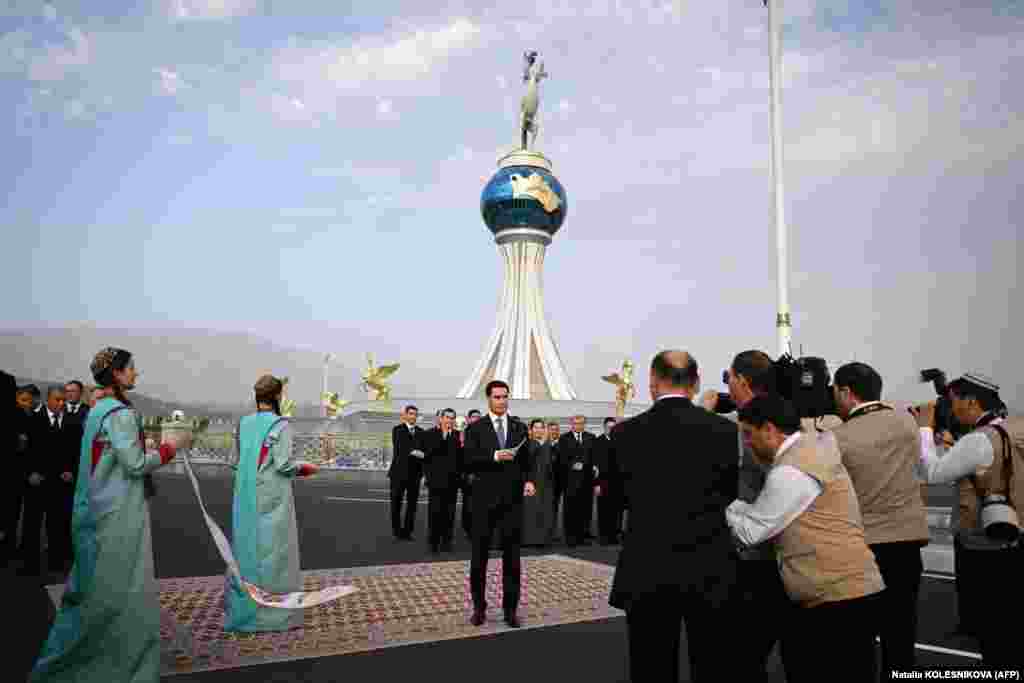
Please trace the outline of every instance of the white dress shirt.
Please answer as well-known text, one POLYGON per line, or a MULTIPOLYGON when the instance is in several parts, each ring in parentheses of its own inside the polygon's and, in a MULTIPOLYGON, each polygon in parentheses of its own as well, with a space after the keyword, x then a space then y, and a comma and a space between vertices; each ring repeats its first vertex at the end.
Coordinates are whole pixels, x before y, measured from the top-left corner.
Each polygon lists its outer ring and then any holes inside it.
MULTIPOLYGON (((786 465, 774 465, 766 478, 764 487, 753 504, 737 500, 730 504, 726 511, 727 522, 735 535, 746 545, 753 546, 775 537, 783 531, 798 517, 803 514, 823 491, 822 485, 815 479, 794 466, 786 465)), ((789 436, 782 444, 775 455, 776 460, 796 443, 803 433, 798 432, 789 436)))
POLYGON ((51 411, 47 407, 47 411, 51 425, 60 428, 62 425, 62 414, 58 414, 51 411))
MULTIPOLYGON (((939 456, 934 441, 933 429, 924 426, 920 430, 922 472, 928 483, 934 484, 951 483, 976 473, 979 468, 988 468, 993 464, 994 454, 991 442, 985 434, 977 431, 965 435, 952 448, 944 449, 945 455, 939 456)), ((1002 424, 1005 420, 998 418, 988 424, 1002 424)))
MULTIPOLYGON (((491 421, 496 435, 497 435, 499 431, 498 429, 499 421, 501 419, 506 443, 506 448, 509 436, 509 426, 510 422, 508 414, 500 416, 495 415, 494 413, 489 411, 488 416, 491 421)), ((494 460, 498 463, 497 452, 494 455, 494 460)))

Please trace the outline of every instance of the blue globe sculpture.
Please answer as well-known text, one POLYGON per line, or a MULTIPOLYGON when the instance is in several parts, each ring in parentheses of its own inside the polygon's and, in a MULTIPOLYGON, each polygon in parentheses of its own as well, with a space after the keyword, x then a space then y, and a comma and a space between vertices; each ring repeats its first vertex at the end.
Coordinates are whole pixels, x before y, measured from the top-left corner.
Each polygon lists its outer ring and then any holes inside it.
POLYGON ((531 166, 520 165, 504 167, 498 170, 483 189, 481 200, 481 213, 484 221, 491 232, 496 234, 504 230, 519 228, 530 228, 542 230, 553 236, 564 222, 567 212, 567 200, 564 188, 555 176, 543 168, 531 166), (560 201, 557 208, 550 212, 546 210, 540 200, 528 195, 513 196, 513 176, 524 179, 532 175, 539 175, 560 201))

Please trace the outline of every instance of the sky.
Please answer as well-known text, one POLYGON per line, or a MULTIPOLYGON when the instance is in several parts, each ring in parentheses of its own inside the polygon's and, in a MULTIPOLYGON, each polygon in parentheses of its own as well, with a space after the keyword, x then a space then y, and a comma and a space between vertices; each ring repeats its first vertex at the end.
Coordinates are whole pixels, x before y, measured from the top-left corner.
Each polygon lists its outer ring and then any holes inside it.
MULTIPOLYGON (((7 0, 0 8, 0 224, 9 253, 0 280, 6 292, 0 329, 127 328, 164 335, 208 330, 252 335, 282 348, 336 354, 334 371, 351 393, 367 352, 403 364, 394 381, 396 395, 454 395, 472 369, 494 325, 502 274, 496 248, 479 215, 479 196, 501 153, 515 146, 523 51, 536 49, 545 63, 539 144, 568 193, 568 217, 547 254, 544 278, 546 311, 569 376, 583 400, 613 400, 613 388, 599 380, 629 357, 642 369, 661 348, 689 349, 702 367, 705 387, 720 387, 720 373, 737 351, 760 347, 775 356, 776 275, 771 200, 767 13, 760 0, 432 2, 293 0, 168 0, 91 2, 7 0)), ((1019 350, 1024 346, 1024 319, 1018 314, 1024 124, 1024 2, 789 0, 782 3, 784 203, 789 231, 794 351, 842 362, 855 358, 876 366, 893 392, 910 391, 920 368, 994 375, 1012 407, 1024 410, 1019 350)), ((236 397, 240 390, 221 376, 166 389, 211 397, 236 397)), ((241 343, 219 362, 274 365, 264 346, 241 343)), ((639 396, 647 394, 646 371, 640 371, 639 396)))

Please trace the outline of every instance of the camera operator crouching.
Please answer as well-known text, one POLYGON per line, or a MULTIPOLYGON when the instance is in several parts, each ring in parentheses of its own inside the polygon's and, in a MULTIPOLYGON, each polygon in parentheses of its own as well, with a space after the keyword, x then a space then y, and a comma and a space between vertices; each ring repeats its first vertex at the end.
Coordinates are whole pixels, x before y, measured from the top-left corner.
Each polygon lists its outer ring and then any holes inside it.
POLYGON ((1008 625, 1005 618, 1016 619, 1020 614, 1023 600, 1020 582, 1024 572, 1024 553, 1017 507, 1024 498, 1024 417, 1006 418, 1005 406, 999 397, 999 385, 979 373, 968 373, 949 384, 947 390, 953 417, 960 425, 974 427, 941 457, 937 455, 933 432, 935 421, 935 402, 914 409, 920 429, 921 462, 929 483, 958 483, 959 498, 956 535, 964 554, 969 556, 970 583, 963 597, 973 611, 982 610, 976 628, 984 665, 991 667, 1017 667, 1021 661, 1018 630, 1008 625))
POLYGON ((923 569, 921 550, 929 541, 927 517, 915 468, 920 452, 918 428, 914 418, 902 409, 898 411, 881 401, 883 381, 879 373, 867 364, 855 362, 842 366, 835 372, 832 390, 836 411, 844 423, 831 430, 836 440, 843 464, 848 472, 858 499, 866 540, 875 557, 886 587, 880 599, 885 618, 879 621, 883 680, 888 680, 890 670, 911 671, 915 664, 915 646, 918 618, 918 599, 923 569))
MULTIPOLYGON (((746 626, 747 637, 741 652, 735 654, 744 657, 745 680, 756 681, 765 677, 768 657, 778 642, 785 667, 787 660, 787 649, 783 641, 789 611, 792 607, 783 585, 772 544, 766 543, 739 549, 740 563, 739 583, 741 619, 746 626)), ((720 394, 714 390, 708 390, 701 396, 704 407, 713 412, 727 414, 742 408, 757 396, 773 396, 776 392, 776 368, 771 358, 763 351, 749 350, 736 355, 730 367, 723 374, 723 382, 728 385, 728 394, 720 394)), ((750 445, 738 430, 739 500, 753 504, 764 487, 769 466, 757 460, 750 445)))
POLYGON ((772 541, 778 557, 778 565, 786 591, 794 607, 786 612, 786 680, 790 683, 821 681, 825 671, 842 669, 844 681, 877 681, 875 638, 884 583, 875 558, 866 542, 858 502, 850 477, 842 463, 834 436, 801 430, 801 416, 791 403, 777 396, 759 396, 748 403, 738 412, 741 427, 759 461, 771 465, 765 487, 753 505, 735 500, 726 510, 727 521, 737 538, 751 547, 772 541))

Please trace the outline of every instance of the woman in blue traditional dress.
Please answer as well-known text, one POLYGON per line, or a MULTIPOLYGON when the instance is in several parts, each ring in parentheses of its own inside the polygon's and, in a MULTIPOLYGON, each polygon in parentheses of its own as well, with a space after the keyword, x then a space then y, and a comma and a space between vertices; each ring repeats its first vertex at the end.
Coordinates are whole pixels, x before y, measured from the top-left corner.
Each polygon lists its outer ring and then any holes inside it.
POLYGON ((90 683, 157 683, 160 675, 160 605, 152 552, 149 508, 143 477, 173 459, 177 449, 190 447, 191 435, 183 434, 160 446, 159 453, 146 451, 141 418, 124 394, 134 388, 138 374, 130 352, 108 347, 97 354, 90 368, 103 394, 89 414, 85 425, 72 514, 74 561, 58 613, 31 676, 31 681, 90 683))
MULTIPOLYGON (((280 379, 265 374, 254 386, 257 412, 241 419, 238 432, 239 460, 235 478, 232 520, 232 547, 243 580, 273 594, 302 591, 297 527, 292 483, 295 476, 309 476, 319 471, 315 465, 298 463, 293 457, 292 434, 286 418, 279 415, 284 384, 280 379)), ((302 611, 262 606, 257 604, 229 573, 225 588, 225 630, 247 632, 287 630, 302 623, 302 611)))

